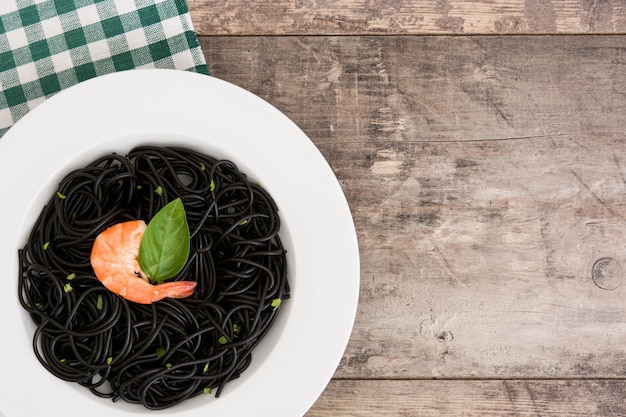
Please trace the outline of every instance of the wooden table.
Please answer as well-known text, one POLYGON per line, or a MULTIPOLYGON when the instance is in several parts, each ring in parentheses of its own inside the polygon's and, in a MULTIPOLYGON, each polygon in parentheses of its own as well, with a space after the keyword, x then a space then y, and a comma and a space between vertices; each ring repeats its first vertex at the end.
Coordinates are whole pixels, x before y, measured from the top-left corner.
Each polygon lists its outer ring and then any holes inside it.
POLYGON ((353 335, 331 383, 306 416, 471 416, 626 415, 626 284, 622 281, 626 262, 626 54, 626 3, 622 0, 505 0, 415 0, 188 0, 192 16, 213 75, 243 87, 268 100, 301 127, 327 159, 344 189, 356 223, 361 255, 361 297, 353 335))

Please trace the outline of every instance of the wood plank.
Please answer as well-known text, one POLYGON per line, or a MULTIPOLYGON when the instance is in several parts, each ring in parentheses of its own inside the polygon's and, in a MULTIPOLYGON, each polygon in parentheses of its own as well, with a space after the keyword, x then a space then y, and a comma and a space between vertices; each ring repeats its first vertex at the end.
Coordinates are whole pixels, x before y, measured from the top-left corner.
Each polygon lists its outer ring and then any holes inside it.
POLYGON ((589 0, 567 0, 561 1, 539 0, 504 0, 500 1, 484 0, 426 0, 420 1, 398 0, 391 1, 349 0, 260 0, 252 2, 245 0, 187 0, 196 29, 200 35, 258 35, 295 34, 299 35, 414 34, 535 34, 625 33, 626 29, 626 6, 622 0, 593 1, 589 0))
POLYGON ((621 132, 626 120, 626 47, 623 36, 566 36, 555 38, 547 36, 509 37, 231 37, 202 38, 202 45, 214 75, 238 84, 265 98, 295 120, 316 142, 425 141, 460 141, 552 136, 574 133, 621 132))
POLYGON ((354 334, 335 376, 342 378, 625 378, 626 287, 621 280, 626 257, 625 157, 626 56, 622 37, 502 37, 285 37, 202 38, 202 45, 216 77, 227 79, 266 98, 301 126, 329 161, 344 188, 355 219, 362 256, 361 298, 354 334), (613 260, 600 262, 594 277, 592 267, 604 257, 613 260))
POLYGON ((479 417, 492 416, 504 417, 569 416, 593 416, 602 417, 626 415, 626 406, 623 396, 626 385, 624 381, 423 381, 353 381, 339 380, 332 382, 317 402, 306 415, 306 417, 377 417, 381 416, 392 417, 418 416, 422 417, 449 416, 479 417))
POLYGON ((331 165, 336 167, 351 206, 361 244, 362 264, 361 303, 353 336, 336 375, 343 377, 404 378, 453 377, 471 378, 526 377, 622 377, 626 375, 625 329, 626 303, 621 271, 605 278, 613 284, 595 283, 592 276, 593 264, 602 258, 612 258, 621 269, 626 261, 624 154, 626 143, 623 138, 590 136, 448 143, 393 143, 324 145, 331 165), (362 165, 344 168, 356 161, 362 165))

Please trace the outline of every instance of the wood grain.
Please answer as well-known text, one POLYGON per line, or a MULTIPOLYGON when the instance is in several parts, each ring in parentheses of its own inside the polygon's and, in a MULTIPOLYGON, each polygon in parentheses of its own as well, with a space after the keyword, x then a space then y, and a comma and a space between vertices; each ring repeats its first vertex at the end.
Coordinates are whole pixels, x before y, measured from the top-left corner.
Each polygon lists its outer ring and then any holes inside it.
POLYGON ((311 410, 307 413, 305 417, 327 417, 346 416, 361 417, 454 416, 475 417, 496 416, 500 417, 577 416, 626 416, 626 405, 622 396, 626 386, 625 381, 539 381, 535 380, 481 381, 348 381, 340 380, 331 382, 328 388, 311 410))
POLYGON ((215 76, 223 77, 264 97, 295 120, 317 142, 389 142, 493 140, 539 137, 557 138, 561 135, 572 134, 620 133, 626 122, 626 49, 623 36, 581 36, 485 37, 446 36, 428 37, 217 37, 202 38, 202 46, 215 76))
POLYGON ((361 299, 354 333, 335 377, 355 379, 492 378, 626 378, 625 330, 626 302, 621 269, 626 261, 626 209, 623 204, 626 188, 624 124, 626 100, 626 56, 621 36, 502 37, 203 37, 202 45, 215 75, 255 92, 289 115, 313 140, 337 174, 350 203, 359 236, 362 261, 361 299), (605 268, 593 280, 592 267, 601 258, 613 258, 613 269, 605 268))
POLYGON ((221 35, 298 35, 429 34, 557 34, 624 33, 626 29, 626 4, 621 0, 565 0, 561 1, 541 0, 420 0, 260 0, 251 2, 246 0, 187 0, 197 32, 202 36, 221 35))
POLYGON ((599 258, 609 257, 624 265, 626 227, 623 200, 626 188, 624 180, 624 138, 593 136, 467 142, 391 143, 369 146, 336 145, 330 154, 339 160, 364 156, 363 167, 339 173, 352 208, 362 248, 362 299, 353 337, 337 373, 338 377, 397 378, 624 377, 626 365, 624 348, 625 289, 620 285, 610 291, 597 286, 592 279, 592 267, 599 258))

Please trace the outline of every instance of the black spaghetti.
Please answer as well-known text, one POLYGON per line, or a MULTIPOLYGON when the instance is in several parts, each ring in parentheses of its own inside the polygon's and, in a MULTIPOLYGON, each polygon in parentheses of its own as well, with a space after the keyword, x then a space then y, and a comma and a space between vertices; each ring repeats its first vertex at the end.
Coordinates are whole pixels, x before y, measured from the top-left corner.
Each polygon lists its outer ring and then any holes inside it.
POLYGON ((280 222, 275 203, 264 188, 250 181, 232 162, 217 159, 189 149, 144 146, 133 149, 128 155, 109 154, 67 175, 40 214, 24 248, 19 251, 20 266, 18 296, 36 325, 33 346, 36 356, 47 370, 63 380, 77 382, 98 396, 140 404, 150 409, 167 408, 200 394, 214 392, 217 398, 226 383, 238 377, 250 364, 252 351, 275 321, 282 302, 289 297, 285 251, 278 234, 280 222), (197 281, 197 285, 191 298, 167 299, 146 305, 133 303, 107 290, 94 275, 89 259, 94 238, 109 226, 123 221, 141 219, 148 222, 161 207, 179 196, 184 204, 191 235, 191 250, 185 268, 171 280, 197 281))

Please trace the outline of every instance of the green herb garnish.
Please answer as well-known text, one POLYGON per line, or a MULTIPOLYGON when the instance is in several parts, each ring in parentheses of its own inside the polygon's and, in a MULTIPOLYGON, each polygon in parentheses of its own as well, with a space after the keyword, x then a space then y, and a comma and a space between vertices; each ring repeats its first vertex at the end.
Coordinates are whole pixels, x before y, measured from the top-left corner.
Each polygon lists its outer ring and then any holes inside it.
POLYGON ((160 196, 162 196, 163 192, 163 190, 161 186, 157 186, 156 190, 155 188, 155 193, 160 196))
POLYGON ((271 303, 271 307, 273 307, 273 311, 277 310, 281 304, 282 302, 283 301, 279 298, 275 298, 277 299, 273 299, 271 303))
POLYGON ((181 199, 177 198, 162 208, 148 224, 141 241, 138 261, 141 268, 153 284, 159 284, 176 275, 185 265, 189 256, 190 242, 190 233, 184 207, 181 199))
POLYGON ((113 357, 108 357, 106 360, 106 364, 108 365, 112 365, 111 364, 113 360, 113 357))
POLYGON ((66 283, 64 286, 64 289, 65 293, 69 293, 73 291, 73 288, 70 283, 66 283))
POLYGON ((225 336, 221 336, 218 340, 218 343, 224 345, 222 344, 226 344, 228 341, 226 337, 225 336))
POLYGON ((47 250, 50 244, 49 240, 47 243, 46 241, 43 245, 43 249, 44 251, 47 250))
POLYGON ((100 311, 102 311, 103 307, 103 297, 100 293, 97 298, 96 304, 96 308, 100 311))
POLYGON ((161 347, 160 347, 156 349, 156 353, 157 359, 159 359, 164 356, 166 352, 165 348, 161 347))
POLYGON ((58 192, 56 193, 59 198, 61 199, 65 199, 68 197, 60 192, 58 192))
POLYGON ((69 274, 66 278, 68 280, 73 280, 76 276, 76 274, 74 273, 69 274))
POLYGON ((211 180, 210 185, 210 191, 215 191, 216 187, 216 185, 214 181, 215 180, 211 180))

